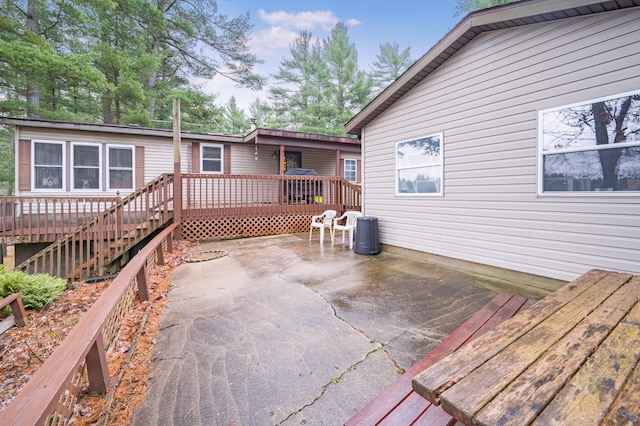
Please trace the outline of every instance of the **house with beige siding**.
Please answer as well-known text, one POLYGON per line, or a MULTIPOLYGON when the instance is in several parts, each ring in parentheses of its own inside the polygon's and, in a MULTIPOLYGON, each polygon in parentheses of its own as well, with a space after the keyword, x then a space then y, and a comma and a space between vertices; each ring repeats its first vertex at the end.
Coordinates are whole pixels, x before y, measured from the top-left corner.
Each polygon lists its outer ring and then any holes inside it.
MULTIPOLYGON (((15 129, 16 179, 15 196, 94 196, 125 195, 164 173, 174 173, 174 151, 173 132, 169 130, 122 126, 24 119, 0 118, 0 124, 9 125, 15 129)), ((319 175, 344 177, 350 182, 358 185, 360 177, 360 144, 359 139, 288 131, 256 128, 247 135, 235 135, 182 132, 180 146, 180 168, 182 173, 267 175, 284 173, 291 168, 313 168, 319 175)))
POLYGON ((361 137, 363 161, 363 213, 378 218, 380 241, 386 249, 404 251, 485 274, 509 274, 535 286, 538 276, 569 281, 593 268, 640 273, 640 1, 533 0, 472 12, 346 125, 347 132, 361 137))

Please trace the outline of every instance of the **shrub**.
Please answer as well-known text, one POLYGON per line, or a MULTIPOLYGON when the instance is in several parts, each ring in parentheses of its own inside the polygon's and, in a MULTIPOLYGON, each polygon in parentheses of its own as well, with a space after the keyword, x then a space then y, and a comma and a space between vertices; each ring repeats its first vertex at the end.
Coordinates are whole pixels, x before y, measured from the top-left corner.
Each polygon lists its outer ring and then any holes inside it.
POLYGON ((8 271, 0 264, 0 297, 4 298, 9 295, 20 292, 22 293, 22 299, 25 309, 39 310, 61 295, 66 287, 66 280, 50 276, 46 274, 39 274, 29 275, 25 273, 17 271, 8 271))

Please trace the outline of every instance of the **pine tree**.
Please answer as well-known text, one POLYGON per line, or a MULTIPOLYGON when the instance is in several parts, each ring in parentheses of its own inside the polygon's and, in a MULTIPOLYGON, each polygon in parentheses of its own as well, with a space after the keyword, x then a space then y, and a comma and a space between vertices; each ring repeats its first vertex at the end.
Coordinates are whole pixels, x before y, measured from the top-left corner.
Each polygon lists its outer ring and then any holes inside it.
POLYGON ((386 43, 378 46, 380 50, 372 66, 372 77, 374 89, 373 90, 374 94, 378 94, 399 77, 413 62, 410 56, 410 47, 405 48, 401 53, 400 48, 398 43, 386 43))

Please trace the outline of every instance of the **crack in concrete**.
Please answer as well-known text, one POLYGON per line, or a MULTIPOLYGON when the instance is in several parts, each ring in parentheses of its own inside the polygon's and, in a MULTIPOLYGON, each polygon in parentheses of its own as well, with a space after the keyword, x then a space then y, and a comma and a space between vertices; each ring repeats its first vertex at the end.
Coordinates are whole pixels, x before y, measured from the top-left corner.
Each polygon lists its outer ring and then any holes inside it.
MULTIPOLYGON (((381 349, 381 346, 371 350, 360 360, 356 362, 350 366, 338 376, 334 377, 331 381, 322 386, 320 393, 309 403, 306 404, 299 409, 291 413, 285 418, 276 425, 281 425, 292 417, 302 412, 306 408, 311 406, 321 398, 326 392, 331 385, 337 385, 347 373, 354 370, 357 366, 366 361, 369 356, 374 353, 381 349)), ((378 343, 382 345, 379 341, 378 343)))
POLYGON ((304 409, 313 405, 323 396, 331 385, 337 385, 347 373, 354 370, 359 365, 367 360, 370 355, 380 350, 382 350, 399 374, 403 374, 405 371, 396 361, 386 348, 383 342, 371 337, 364 331, 359 329, 339 315, 332 303, 328 300, 319 292, 311 288, 307 287, 313 292, 317 294, 331 309, 335 317, 368 339, 372 344, 377 343, 376 347, 367 352, 364 357, 348 367, 339 376, 335 377, 328 383, 323 386, 320 392, 311 402, 306 404, 297 410, 291 413, 276 425, 281 425, 295 415, 301 413, 304 409))
POLYGON ((340 316, 337 311, 333 304, 328 300, 320 293, 313 289, 309 289, 318 295, 326 303, 330 306, 335 317, 347 325, 354 330, 358 332, 368 339, 372 343, 378 343, 381 347, 377 349, 382 349, 387 356, 389 360, 400 374, 404 373, 405 370, 401 367, 389 352, 386 348, 384 343, 377 340, 377 339, 370 336, 363 330, 356 327, 348 321, 340 316))

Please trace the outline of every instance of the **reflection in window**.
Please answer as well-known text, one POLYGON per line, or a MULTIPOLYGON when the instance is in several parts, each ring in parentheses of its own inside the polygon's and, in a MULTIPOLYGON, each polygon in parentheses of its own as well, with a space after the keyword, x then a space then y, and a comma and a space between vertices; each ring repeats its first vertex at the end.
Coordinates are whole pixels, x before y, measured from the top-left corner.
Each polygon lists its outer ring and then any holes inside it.
POLYGON ((223 169, 223 145, 206 145, 202 144, 201 147, 201 171, 204 173, 222 173, 223 169))
POLYGON ((72 176, 73 189, 100 189, 100 145, 92 145, 72 144, 72 151, 73 177, 72 176))
POLYGON ((357 180, 357 160, 353 159, 345 159, 344 162, 344 179, 350 182, 356 182, 357 180))
POLYGON ((542 187, 542 192, 640 191, 640 91, 583 104, 544 111, 540 113, 540 144, 542 187))
POLYGON ((34 188, 37 189, 63 189, 64 151, 64 144, 61 142, 54 142, 34 141, 33 146, 34 188))
POLYGON ((133 189, 134 184, 133 173, 133 166, 134 162, 133 155, 133 147, 124 147, 108 146, 108 177, 109 189, 133 189))
POLYGON ((414 140, 398 143, 396 149, 396 165, 397 169, 396 194, 442 194, 442 157, 441 152, 442 134, 437 134, 414 140))

